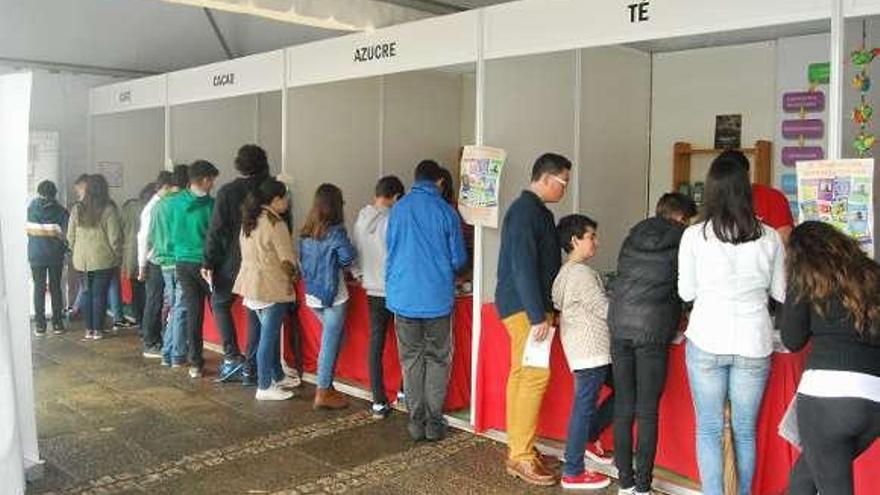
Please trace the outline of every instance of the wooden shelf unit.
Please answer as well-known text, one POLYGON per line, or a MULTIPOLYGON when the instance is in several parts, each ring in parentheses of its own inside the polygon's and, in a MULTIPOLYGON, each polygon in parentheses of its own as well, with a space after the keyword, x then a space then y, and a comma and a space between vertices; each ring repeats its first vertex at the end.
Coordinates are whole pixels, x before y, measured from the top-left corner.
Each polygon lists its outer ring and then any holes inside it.
MULTIPOLYGON (((673 176, 673 191, 677 191, 683 183, 692 184, 691 177, 691 157, 695 155, 717 155, 726 150, 710 148, 694 148, 690 143, 677 141, 674 145, 673 176)), ((753 172, 754 183, 770 186, 772 179, 772 142, 760 140, 755 143, 754 147, 737 149, 752 159, 751 168, 753 172)))

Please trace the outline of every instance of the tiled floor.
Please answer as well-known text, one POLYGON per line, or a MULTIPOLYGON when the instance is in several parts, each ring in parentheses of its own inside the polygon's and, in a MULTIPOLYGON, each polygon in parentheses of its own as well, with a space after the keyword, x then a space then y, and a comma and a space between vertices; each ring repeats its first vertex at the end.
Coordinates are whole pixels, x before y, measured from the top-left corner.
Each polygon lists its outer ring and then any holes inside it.
MULTIPOLYGON (((49 336, 34 340, 35 393, 41 455, 46 459, 45 476, 30 486, 28 493, 85 494, 143 493, 158 494, 273 494, 364 493, 389 495, 402 494, 478 494, 559 493, 559 488, 531 488, 507 476, 503 470, 504 445, 458 431, 438 444, 416 444, 407 436, 404 416, 397 412, 384 422, 370 419, 367 402, 353 400, 350 408, 340 412, 316 412, 310 407, 314 389, 306 384, 297 399, 276 403, 259 403, 253 399, 254 390, 235 384, 215 385, 212 375, 194 381, 189 379, 185 368, 167 369, 140 357, 138 333, 130 330, 98 342, 82 342, 78 331, 62 336, 49 336)), ((216 368, 217 356, 206 351, 209 371, 216 368)))

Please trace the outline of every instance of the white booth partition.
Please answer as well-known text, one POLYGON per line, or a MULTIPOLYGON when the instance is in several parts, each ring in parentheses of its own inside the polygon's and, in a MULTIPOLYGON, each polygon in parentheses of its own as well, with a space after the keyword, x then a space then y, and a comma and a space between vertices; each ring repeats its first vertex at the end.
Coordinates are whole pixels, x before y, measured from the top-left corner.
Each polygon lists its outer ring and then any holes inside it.
MULTIPOLYGON (((293 178, 294 222, 300 228, 312 203, 318 185, 331 182, 343 190, 346 225, 350 234, 359 210, 373 201, 375 182, 384 175, 397 175, 407 187, 411 186, 416 165, 422 159, 434 159, 457 176, 460 147, 474 142, 478 12, 431 19, 417 25, 403 25, 372 33, 359 34, 288 48, 288 75, 285 173, 293 178), (445 50, 435 49, 442 40, 445 50)), ((352 285, 346 334, 337 369, 341 390, 369 399, 368 351, 369 325, 365 294, 352 285)), ((453 321, 456 344, 447 410, 465 412, 470 401, 472 300, 468 294, 456 299, 453 321)), ((306 371, 314 371, 321 327, 309 309, 300 309, 306 371)), ((389 338, 386 345, 385 384, 392 399, 402 383, 395 339, 389 338)))
POLYGON ((197 159, 205 159, 217 166, 220 171, 218 186, 231 181, 238 176, 233 164, 238 148, 245 144, 258 144, 266 150, 272 174, 281 173, 282 164, 281 119, 284 52, 279 50, 266 53, 168 74, 168 88, 170 112, 170 136, 169 157, 174 164, 187 164, 197 159))
POLYGON ((108 180, 111 196, 120 205, 128 199, 136 197, 144 186, 155 179, 164 166, 165 127, 164 116, 165 94, 165 76, 157 76, 96 88, 90 97, 91 170, 96 173, 103 173, 108 180))

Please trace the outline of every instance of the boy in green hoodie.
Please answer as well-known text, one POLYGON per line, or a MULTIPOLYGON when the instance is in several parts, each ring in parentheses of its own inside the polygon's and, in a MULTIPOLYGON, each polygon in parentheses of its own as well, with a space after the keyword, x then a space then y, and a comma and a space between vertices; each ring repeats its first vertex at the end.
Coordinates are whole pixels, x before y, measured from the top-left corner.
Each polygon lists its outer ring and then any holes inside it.
POLYGON ((215 199, 209 195, 220 171, 212 164, 204 160, 197 160, 189 166, 190 187, 174 200, 172 211, 173 250, 177 277, 183 292, 183 300, 187 314, 187 327, 186 336, 190 360, 189 376, 194 379, 202 376, 203 361, 203 329, 204 305, 211 292, 208 280, 201 273, 204 257, 205 236, 209 228, 215 199))
POLYGON ((186 327, 186 311, 182 301, 182 291, 176 276, 172 227, 174 216, 174 204, 176 200, 188 186, 188 167, 184 165, 176 165, 173 172, 173 183, 152 209, 146 243, 150 251, 151 262, 159 267, 162 279, 161 286, 164 293, 164 303, 170 309, 162 338, 162 362, 163 366, 178 367, 184 364, 187 354, 185 333, 186 327))

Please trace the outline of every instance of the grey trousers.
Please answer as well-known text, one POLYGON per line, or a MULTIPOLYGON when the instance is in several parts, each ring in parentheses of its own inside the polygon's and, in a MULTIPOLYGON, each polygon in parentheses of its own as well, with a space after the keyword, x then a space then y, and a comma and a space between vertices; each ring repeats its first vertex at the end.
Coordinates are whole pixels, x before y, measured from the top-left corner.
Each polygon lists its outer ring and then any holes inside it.
POLYGON ((396 315, 396 325, 399 354, 403 369, 406 406, 409 410, 411 423, 421 428, 444 425, 443 408, 445 402, 452 358, 451 353, 451 329, 449 316, 431 319, 413 319, 396 315))

